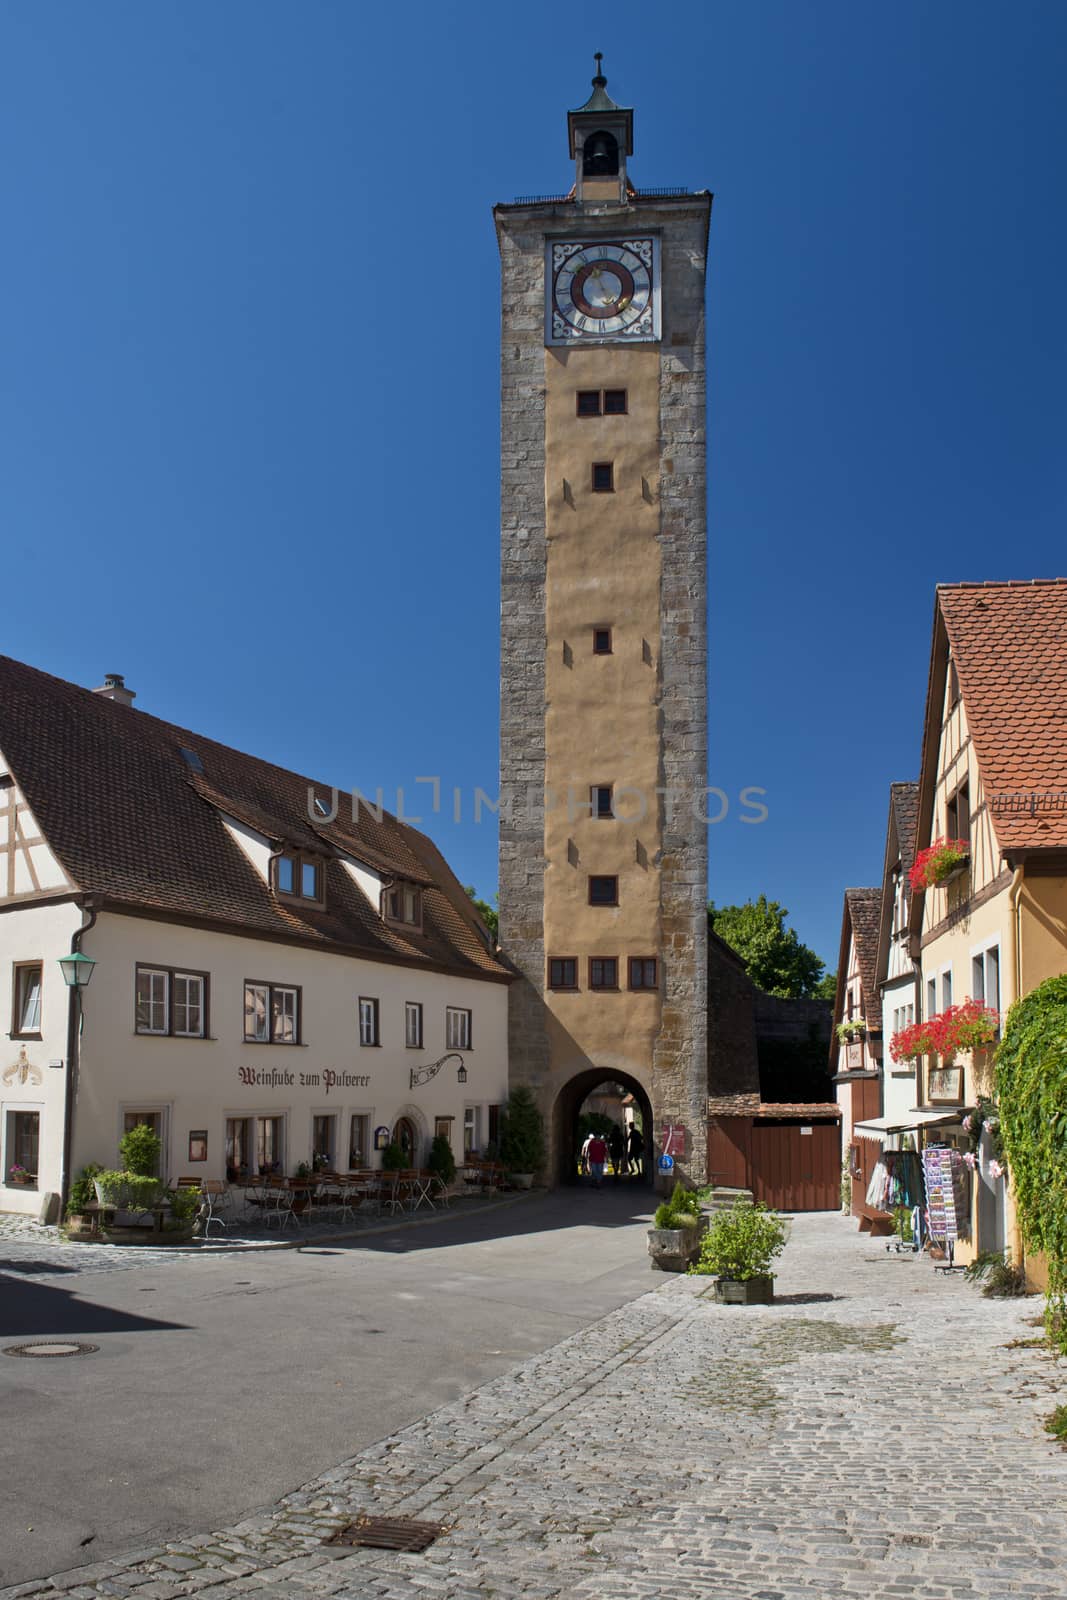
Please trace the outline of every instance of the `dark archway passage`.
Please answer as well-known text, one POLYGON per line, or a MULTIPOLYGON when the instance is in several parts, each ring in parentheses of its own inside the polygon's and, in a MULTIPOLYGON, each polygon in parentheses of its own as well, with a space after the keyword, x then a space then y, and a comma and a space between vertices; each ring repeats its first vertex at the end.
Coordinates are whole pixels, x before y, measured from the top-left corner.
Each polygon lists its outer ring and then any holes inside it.
POLYGON ((651 1187, 654 1179, 653 1120, 651 1103, 647 1091, 637 1079, 619 1071, 600 1067, 588 1069, 577 1074, 561 1088, 553 1108, 553 1147, 556 1153, 554 1179, 560 1186, 577 1184, 578 1118, 584 1101, 600 1084, 620 1084, 634 1097, 645 1136, 644 1175, 642 1179, 632 1178, 631 1183, 641 1182, 651 1187))

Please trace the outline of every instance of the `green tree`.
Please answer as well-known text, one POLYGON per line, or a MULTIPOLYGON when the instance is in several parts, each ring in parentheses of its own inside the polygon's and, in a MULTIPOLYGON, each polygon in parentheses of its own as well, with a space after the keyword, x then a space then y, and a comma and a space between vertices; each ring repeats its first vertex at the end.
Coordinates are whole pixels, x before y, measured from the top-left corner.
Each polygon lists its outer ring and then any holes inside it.
POLYGON ((498 910, 487 901, 479 897, 474 886, 466 885, 465 890, 492 936, 495 943, 498 941, 498 910))
POLYGON ((834 1003, 837 987, 837 973, 833 971, 827 971, 816 985, 813 994, 814 998, 823 999, 834 1003))
POLYGON ((738 905, 716 907, 712 901, 708 903, 709 927, 740 956, 753 982, 767 994, 788 998, 826 997, 818 991, 824 972, 824 963, 813 950, 801 943, 795 930, 786 927, 787 908, 761 894, 757 900, 738 905))

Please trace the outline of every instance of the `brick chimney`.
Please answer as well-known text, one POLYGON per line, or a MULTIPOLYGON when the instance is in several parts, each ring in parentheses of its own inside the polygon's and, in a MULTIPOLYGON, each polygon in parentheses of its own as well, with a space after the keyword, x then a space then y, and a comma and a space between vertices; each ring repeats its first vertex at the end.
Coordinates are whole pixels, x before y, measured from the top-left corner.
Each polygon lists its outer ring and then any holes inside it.
POLYGON ((136 697, 135 692, 128 689, 125 684, 123 675, 116 673, 107 673, 103 684, 92 691, 97 694, 127 706, 131 706, 136 697))

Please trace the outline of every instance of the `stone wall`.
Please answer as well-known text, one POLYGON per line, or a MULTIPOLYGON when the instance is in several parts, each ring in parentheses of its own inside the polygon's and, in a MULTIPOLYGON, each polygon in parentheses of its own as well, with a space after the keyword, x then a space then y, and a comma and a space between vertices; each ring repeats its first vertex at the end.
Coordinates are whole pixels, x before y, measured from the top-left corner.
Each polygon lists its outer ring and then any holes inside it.
POLYGON ((544 980, 545 598, 546 544, 544 478, 544 358, 543 237, 541 224, 524 217, 517 226, 498 227, 502 277, 501 395, 501 682, 499 864, 499 940, 520 978, 510 990, 509 1071, 511 1082, 538 1087, 548 1069, 548 1042, 542 995, 544 980))
POLYGON ((663 328, 660 383, 662 608, 661 655, 663 784, 667 794, 661 873, 661 910, 665 981, 661 1029, 654 1056, 655 1109, 660 1116, 683 1121, 693 1134, 689 1175, 699 1183, 706 1178, 707 947, 708 856, 704 798, 707 781, 706 371, 705 314, 706 255, 711 198, 703 195, 675 205, 642 210, 642 223, 662 228, 663 328))

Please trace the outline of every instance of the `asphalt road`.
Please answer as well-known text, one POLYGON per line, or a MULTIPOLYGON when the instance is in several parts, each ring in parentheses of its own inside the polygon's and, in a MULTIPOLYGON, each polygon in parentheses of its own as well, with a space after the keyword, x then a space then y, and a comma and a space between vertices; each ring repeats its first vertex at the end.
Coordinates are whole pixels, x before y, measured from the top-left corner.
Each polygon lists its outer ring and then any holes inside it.
POLYGON ((644 1240, 651 1196, 636 1185, 538 1195, 477 1217, 459 1215, 428 1226, 393 1229, 360 1241, 265 1253, 236 1253, 105 1272, 7 1273, 0 1243, 0 1333, 3 1345, 29 1338, 83 1337, 100 1346, 98 1354, 44 1362, 0 1356, 0 1390, 7 1468, 0 1483, 0 1584, 53 1575, 141 1544, 238 1520, 379 1439, 537 1353, 653 1286, 644 1240))

